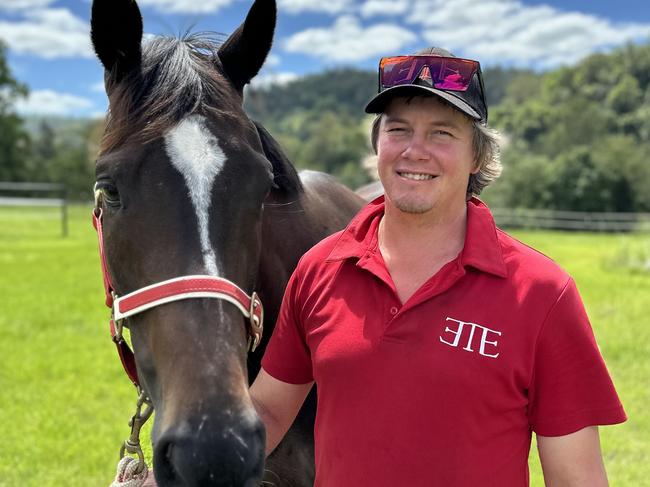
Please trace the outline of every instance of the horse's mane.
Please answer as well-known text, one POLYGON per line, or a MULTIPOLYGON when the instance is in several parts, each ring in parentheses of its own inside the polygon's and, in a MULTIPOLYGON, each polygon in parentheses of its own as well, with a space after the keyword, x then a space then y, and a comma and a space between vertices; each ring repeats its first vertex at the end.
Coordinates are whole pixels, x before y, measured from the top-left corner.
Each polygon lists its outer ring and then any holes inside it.
POLYGON ((201 113, 218 116, 229 124, 241 125, 241 98, 226 78, 217 68, 220 64, 217 54, 220 42, 204 34, 191 34, 182 38, 162 37, 152 37, 143 42, 140 69, 135 69, 118 84, 113 83, 109 72, 106 81, 110 104, 106 127, 101 146, 102 153, 111 151, 125 143, 127 139, 142 143, 152 140, 190 114, 201 113))

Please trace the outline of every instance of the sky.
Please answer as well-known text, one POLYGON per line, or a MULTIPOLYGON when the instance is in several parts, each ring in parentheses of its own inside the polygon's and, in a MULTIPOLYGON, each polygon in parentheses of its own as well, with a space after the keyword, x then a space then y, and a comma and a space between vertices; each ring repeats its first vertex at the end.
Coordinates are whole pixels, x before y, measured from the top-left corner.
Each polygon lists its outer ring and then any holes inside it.
MULTIPOLYGON (((583 0, 278 0, 278 21, 273 49, 264 67, 253 83, 258 86, 287 82, 300 76, 342 66, 374 70, 381 56, 410 53, 429 46, 445 47, 460 56, 479 60, 484 67, 495 65, 525 67, 541 71, 574 64, 591 53, 610 50, 627 42, 648 42, 650 38, 650 2, 643 0, 590 1, 583 0)), ((95 57, 89 38, 90 0, 0 0, 0 37, 8 47, 8 61, 14 77, 27 84, 30 90, 30 96, 15 107, 22 114, 92 117, 102 116, 108 106, 103 87, 103 69, 95 57)), ((145 34, 177 36, 187 31, 211 31, 230 34, 243 20, 253 0, 137 0, 143 15, 145 34)))

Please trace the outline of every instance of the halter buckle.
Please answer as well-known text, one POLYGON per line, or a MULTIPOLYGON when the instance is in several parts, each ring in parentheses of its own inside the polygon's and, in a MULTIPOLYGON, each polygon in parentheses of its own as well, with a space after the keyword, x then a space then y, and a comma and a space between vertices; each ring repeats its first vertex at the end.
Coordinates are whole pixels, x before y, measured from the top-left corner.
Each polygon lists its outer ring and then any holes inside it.
POLYGON ((111 308, 111 337, 114 343, 119 344, 124 341, 123 334, 123 319, 115 319, 115 302, 118 298, 117 294, 111 290, 110 295, 111 295, 113 304, 111 308))
POLYGON ((249 326, 250 324, 248 343, 248 349, 250 352, 254 352, 260 343, 263 335, 263 330, 264 312, 261 301, 255 291, 253 291, 250 298, 249 319, 249 326))

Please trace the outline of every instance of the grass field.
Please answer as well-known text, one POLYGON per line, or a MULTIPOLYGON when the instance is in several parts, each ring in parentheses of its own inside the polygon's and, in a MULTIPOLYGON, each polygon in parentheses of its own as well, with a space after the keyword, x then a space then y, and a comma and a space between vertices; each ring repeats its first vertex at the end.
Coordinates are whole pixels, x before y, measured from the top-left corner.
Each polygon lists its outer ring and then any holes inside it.
MULTIPOLYGON (((120 442, 128 435, 127 422, 135 402, 135 391, 122 370, 107 331, 108 310, 102 305, 103 295, 95 236, 90 223, 90 208, 73 206, 70 213, 70 237, 60 238, 60 223, 54 210, 0 209, 0 437, 0 487, 71 487, 108 486, 113 476, 120 442)), ((650 290, 650 235, 604 235, 545 232, 515 232, 517 237, 551 256, 574 275, 585 301, 596 335, 629 417, 627 424, 601 429, 602 444, 611 486, 626 487, 650 486, 650 290)), ((534 454, 531 458, 532 486, 543 486, 539 465, 534 454)))

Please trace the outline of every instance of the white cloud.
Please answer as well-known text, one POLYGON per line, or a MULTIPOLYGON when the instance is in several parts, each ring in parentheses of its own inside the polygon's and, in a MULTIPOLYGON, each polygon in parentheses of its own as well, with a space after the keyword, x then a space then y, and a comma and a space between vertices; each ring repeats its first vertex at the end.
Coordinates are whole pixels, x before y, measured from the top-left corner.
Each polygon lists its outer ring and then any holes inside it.
POLYGON ((334 15, 349 11, 353 6, 355 0, 278 0, 278 10, 292 14, 296 14, 306 12, 317 12, 330 14, 334 15))
POLYGON ((31 91, 27 98, 16 101, 16 110, 22 114, 64 115, 73 115, 81 111, 84 111, 95 106, 91 100, 70 94, 57 92, 50 90, 31 91))
POLYGON ((347 15, 338 18, 331 28, 311 28, 295 34, 286 39, 283 47, 289 52, 301 53, 313 56, 319 56, 331 61, 340 62, 348 62, 364 60, 382 54, 391 54, 400 51, 402 47, 417 40, 417 36, 410 31, 393 24, 378 24, 367 27, 362 27, 356 18, 347 15))
POLYGON ((606 19, 583 13, 562 11, 547 5, 528 6, 517 0, 457 0, 450 2, 443 0, 416 0, 407 21, 424 27, 422 35, 430 44, 448 48, 458 55, 475 57, 485 64, 511 64, 544 68, 565 64, 573 64, 596 50, 620 44, 630 40, 643 38, 650 35, 650 24, 616 24, 606 19))
POLYGON ((105 93, 105 85, 104 81, 100 81, 93 84, 89 87, 91 92, 101 93, 105 93))
POLYGON ((281 57, 273 53, 268 55, 264 64, 265 67, 273 67, 278 66, 281 62, 281 57))
POLYGON ((214 13, 223 8, 233 3, 233 0, 138 0, 138 4, 142 7, 152 7, 159 11, 167 13, 214 13))
POLYGON ((410 6, 410 0, 366 0, 361 7, 360 11, 363 17, 369 17, 382 15, 385 16, 391 16, 400 15, 406 13, 410 6))
POLYGON ((92 57, 93 53, 89 37, 89 26, 87 22, 75 16, 67 9, 58 8, 25 12, 25 19, 17 22, 0 21, 0 38, 6 41, 10 48, 18 53, 29 54, 49 59, 53 58, 73 56, 92 57))
POLYGON ((273 73, 263 74, 258 76, 251 81, 250 86, 255 89, 266 89, 274 85, 278 85, 282 86, 287 84, 299 78, 297 74, 290 72, 279 72, 277 73, 273 73))
POLYGON ((21 10, 25 9, 42 8, 46 7, 55 2, 55 0, 2 0, 0 3, 0 10, 13 11, 21 10))

